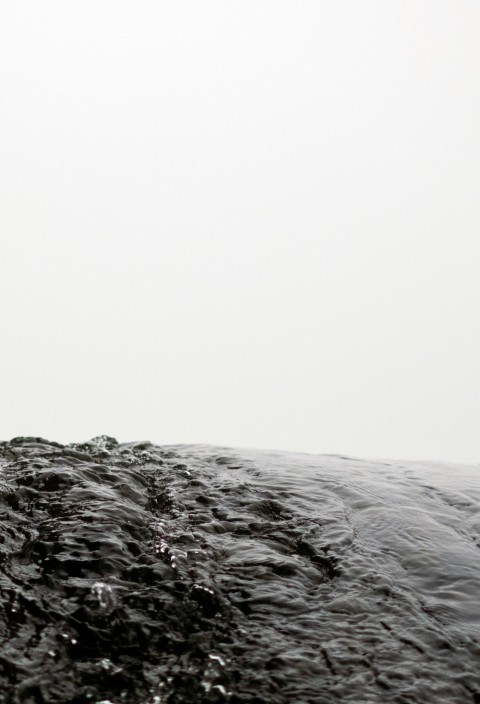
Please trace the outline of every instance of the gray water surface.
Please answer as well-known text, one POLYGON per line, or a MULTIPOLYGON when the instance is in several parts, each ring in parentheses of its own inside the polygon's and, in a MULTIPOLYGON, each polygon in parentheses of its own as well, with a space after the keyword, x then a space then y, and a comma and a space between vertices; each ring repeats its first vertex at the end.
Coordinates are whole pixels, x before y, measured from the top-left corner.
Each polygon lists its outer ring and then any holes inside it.
POLYGON ((64 446, 41 439, 19 438, 0 444, 0 607, 0 702, 95 702, 161 704, 202 702, 328 704, 336 702, 379 703, 480 702, 480 468, 473 466, 362 461, 343 457, 236 450, 203 446, 156 446, 149 443, 124 443, 102 436, 87 443, 64 446))

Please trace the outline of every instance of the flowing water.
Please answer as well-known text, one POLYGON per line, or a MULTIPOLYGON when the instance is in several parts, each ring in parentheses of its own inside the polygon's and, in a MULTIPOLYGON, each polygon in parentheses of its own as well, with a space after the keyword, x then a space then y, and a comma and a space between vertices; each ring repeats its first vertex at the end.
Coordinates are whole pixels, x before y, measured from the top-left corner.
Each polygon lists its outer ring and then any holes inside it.
POLYGON ((0 703, 179 704, 210 703, 249 704, 420 703, 441 702, 459 704, 480 701, 480 467, 418 463, 369 462, 334 456, 244 451, 202 446, 156 446, 149 443, 125 443, 103 436, 84 444, 61 445, 38 438, 18 438, 0 445, 0 703))

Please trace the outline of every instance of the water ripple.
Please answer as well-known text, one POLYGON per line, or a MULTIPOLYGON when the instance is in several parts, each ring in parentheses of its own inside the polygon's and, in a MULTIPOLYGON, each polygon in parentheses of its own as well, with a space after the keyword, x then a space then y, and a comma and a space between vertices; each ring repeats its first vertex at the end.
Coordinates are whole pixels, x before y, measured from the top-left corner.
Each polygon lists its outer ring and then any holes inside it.
POLYGON ((147 442, 121 443, 104 435, 85 443, 64 446, 38 438, 18 438, 0 444, 0 703, 159 704, 366 703, 480 702, 480 601, 480 476, 477 468, 419 463, 363 462, 352 458, 241 451, 200 446, 159 447, 147 442))

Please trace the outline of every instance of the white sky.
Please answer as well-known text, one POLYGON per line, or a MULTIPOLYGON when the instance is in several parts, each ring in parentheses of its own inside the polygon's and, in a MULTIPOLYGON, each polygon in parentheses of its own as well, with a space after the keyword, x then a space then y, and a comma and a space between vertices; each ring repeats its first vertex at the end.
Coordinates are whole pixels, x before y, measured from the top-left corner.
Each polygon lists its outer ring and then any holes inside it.
POLYGON ((480 462, 480 4, 475 0, 228 0, 210 1, 0 0, 0 264, 0 438, 32 433, 68 443, 107 433, 121 440, 148 439, 158 443, 197 442, 360 455, 480 462))

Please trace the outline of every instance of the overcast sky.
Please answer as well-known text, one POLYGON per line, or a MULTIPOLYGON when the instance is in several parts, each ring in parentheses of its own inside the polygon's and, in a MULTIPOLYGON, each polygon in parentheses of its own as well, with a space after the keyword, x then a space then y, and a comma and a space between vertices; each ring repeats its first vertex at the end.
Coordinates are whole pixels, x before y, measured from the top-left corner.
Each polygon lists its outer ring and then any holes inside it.
POLYGON ((123 441, 149 439, 157 443, 195 442, 377 457, 480 461, 480 4, 473 0, 239 0, 202 1, 0 0, 0 298, 0 438, 30 434, 69 443, 104 433, 123 441))

